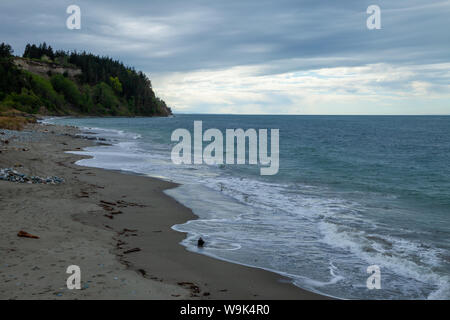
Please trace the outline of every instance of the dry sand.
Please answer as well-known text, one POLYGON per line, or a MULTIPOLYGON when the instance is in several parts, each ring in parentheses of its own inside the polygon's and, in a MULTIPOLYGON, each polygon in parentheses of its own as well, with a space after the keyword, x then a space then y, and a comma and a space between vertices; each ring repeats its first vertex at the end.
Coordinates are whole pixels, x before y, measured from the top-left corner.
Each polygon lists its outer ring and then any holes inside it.
POLYGON ((33 125, 28 128, 29 133, 16 133, 17 138, 0 135, 0 139, 8 139, 8 144, 0 143, 0 168, 8 168, 16 166, 16 170, 26 174, 63 177, 65 182, 59 185, 21 184, 0 180, 0 299, 321 299, 326 298, 298 288, 277 274, 222 261, 188 251, 178 243, 185 238, 185 234, 173 231, 171 226, 196 218, 191 211, 162 192, 177 185, 152 178, 78 166, 74 164, 81 156, 65 153, 70 150, 79 150, 94 142, 74 137, 78 130, 74 128, 48 125, 33 125), (82 290, 68 290, 66 286, 67 277, 66 270, 69 265, 77 265, 81 268, 82 290), (16 234, 21 230, 39 236, 39 239, 20 238, 16 234), (126 253, 137 247, 139 251, 126 253))

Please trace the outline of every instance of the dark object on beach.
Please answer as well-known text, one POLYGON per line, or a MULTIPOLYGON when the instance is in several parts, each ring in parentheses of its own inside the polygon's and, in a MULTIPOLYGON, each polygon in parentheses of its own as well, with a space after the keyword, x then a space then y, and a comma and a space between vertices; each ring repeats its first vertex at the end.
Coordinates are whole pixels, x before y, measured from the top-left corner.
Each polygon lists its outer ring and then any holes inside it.
POLYGON ((32 235, 26 232, 21 230, 21 231, 18 232, 17 236, 20 237, 30 238, 35 239, 39 239, 39 237, 34 235, 32 235))
POLYGON ((148 206, 144 205, 128 202, 121 200, 117 201, 118 208, 119 207, 126 207, 130 206, 134 207, 138 207, 143 208, 148 206))
POLYGON ((194 294, 199 294, 201 290, 200 289, 198 286, 193 283, 189 282, 178 282, 178 285, 190 290, 191 292, 191 296, 196 295, 194 294))
POLYGON ((199 247, 203 247, 205 243, 205 241, 200 237, 197 243, 198 248, 199 247))
POLYGON ((138 252, 142 250, 139 248, 134 248, 129 250, 128 250, 122 253, 127 254, 135 252, 138 252))
POLYGON ((122 232, 122 233, 131 232, 136 232, 139 230, 136 230, 124 228, 122 232))
POLYGON ((146 274, 146 271, 142 269, 138 269, 137 271, 143 276, 147 275, 146 274))
POLYGON ((114 208, 103 204, 98 205, 101 207, 106 211, 114 211, 114 208))
POLYGON ((81 191, 80 194, 75 195, 79 198, 89 198, 89 193, 84 191, 81 191))
POLYGON ((102 200, 100 200, 101 203, 111 206, 115 206, 117 204, 115 203, 102 200))
POLYGON ((126 245, 127 243, 121 240, 118 240, 116 245, 117 249, 118 247, 120 250, 122 245, 126 245))

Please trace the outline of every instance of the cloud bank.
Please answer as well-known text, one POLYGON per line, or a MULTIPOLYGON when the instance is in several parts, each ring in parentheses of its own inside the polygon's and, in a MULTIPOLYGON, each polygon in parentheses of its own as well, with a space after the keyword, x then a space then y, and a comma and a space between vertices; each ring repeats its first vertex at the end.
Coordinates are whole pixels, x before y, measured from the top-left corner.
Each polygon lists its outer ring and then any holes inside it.
POLYGON ((148 73, 158 94, 179 112, 231 113, 336 114, 450 114, 450 34, 448 30, 448 18, 450 14, 450 1, 436 0, 360 1, 265 0, 253 1, 177 1, 75 1, 82 9, 82 30, 69 30, 65 29, 66 9, 73 1, 16 0, 0 4, 0 29, 2 40, 13 45, 17 54, 21 54, 26 43, 47 41, 55 48, 84 50, 117 58, 148 73), (366 26, 366 9, 372 3, 381 7, 382 30, 368 30, 366 26))

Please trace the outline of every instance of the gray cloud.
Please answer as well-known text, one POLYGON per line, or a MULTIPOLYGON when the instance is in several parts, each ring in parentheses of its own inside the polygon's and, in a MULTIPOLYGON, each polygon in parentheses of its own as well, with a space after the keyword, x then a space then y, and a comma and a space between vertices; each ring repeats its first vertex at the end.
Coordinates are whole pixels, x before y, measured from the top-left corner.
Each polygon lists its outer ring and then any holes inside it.
MULTIPOLYGON (((66 7, 74 1, 32 1, 16 0, 0 4, 1 35, 3 40, 9 42, 20 54, 27 42, 46 41, 57 48, 87 50, 100 54, 112 55, 149 72, 186 71, 200 69, 219 68, 301 58, 327 61, 323 66, 355 65, 362 63, 424 63, 449 61, 450 35, 448 31, 448 18, 450 14, 450 1, 425 1, 376 1, 382 10, 382 30, 368 31, 365 25, 367 16, 365 9, 374 1, 290 1, 286 0, 270 1, 178 1, 75 1, 82 9, 82 31, 70 31, 65 29, 66 7)), ((309 66, 297 66, 293 63, 292 68, 309 66)))
MULTIPOLYGON (((178 80, 169 75, 174 72, 188 74, 204 70, 224 70, 239 66, 256 66, 251 69, 252 77, 274 76, 286 73, 330 68, 380 65, 384 74, 390 73, 388 65, 405 73, 402 77, 390 79, 385 76, 381 82, 372 78, 364 84, 368 87, 341 89, 350 94, 357 94, 365 90, 406 90, 411 87, 418 92, 437 92, 448 93, 449 89, 450 35, 448 28, 450 9, 450 0, 350 0, 346 1, 288 0, 169 0, 130 1, 82 0, 15 0, 0 2, 0 40, 11 44, 17 53, 21 55, 26 43, 39 43, 45 41, 57 49, 89 51, 101 55, 108 55, 149 74, 157 74, 162 80, 162 90, 169 100, 179 88, 168 89, 178 80), (82 12, 82 29, 69 31, 65 28, 66 8, 71 4, 80 5, 82 12), (370 31, 366 27, 366 8, 374 3, 381 7, 382 29, 370 31), (433 67, 420 67, 440 63, 445 70, 433 67), (413 70, 414 74, 405 77, 408 70, 413 70)), ((270 93, 259 101, 256 97, 259 82, 255 81, 255 90, 252 97, 260 107, 276 108, 275 104, 290 103, 293 98, 284 93, 272 95, 278 101, 266 100, 270 93)), ((205 102, 191 100, 189 103, 198 105, 197 112, 211 107, 205 102)), ((241 103, 249 93, 238 95, 239 88, 234 88, 237 103, 241 103)), ((204 97, 210 99, 215 95, 208 95, 204 97)))

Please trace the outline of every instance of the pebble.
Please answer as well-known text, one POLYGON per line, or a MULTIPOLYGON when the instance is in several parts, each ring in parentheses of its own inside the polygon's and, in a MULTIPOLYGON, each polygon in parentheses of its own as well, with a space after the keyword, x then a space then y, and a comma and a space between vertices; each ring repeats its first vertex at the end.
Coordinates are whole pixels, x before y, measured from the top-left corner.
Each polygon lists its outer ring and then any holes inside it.
POLYGON ((14 182, 18 183, 41 184, 60 184, 64 182, 64 179, 56 176, 49 177, 29 176, 25 174, 19 172, 11 168, 0 169, 0 180, 14 182))

